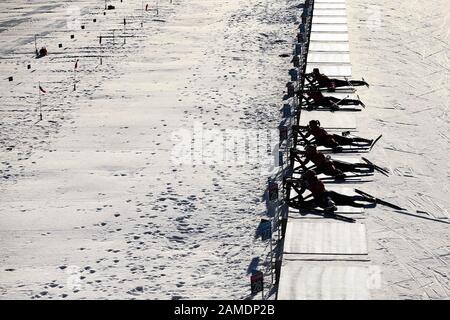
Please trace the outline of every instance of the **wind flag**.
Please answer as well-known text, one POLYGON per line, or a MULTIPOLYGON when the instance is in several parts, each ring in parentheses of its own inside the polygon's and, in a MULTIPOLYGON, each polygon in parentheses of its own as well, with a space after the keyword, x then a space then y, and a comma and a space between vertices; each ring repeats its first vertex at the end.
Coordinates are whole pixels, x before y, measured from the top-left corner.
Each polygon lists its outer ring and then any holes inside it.
POLYGON ((45 93, 47 93, 47 91, 42 88, 40 84, 39 87, 40 92, 45 93))

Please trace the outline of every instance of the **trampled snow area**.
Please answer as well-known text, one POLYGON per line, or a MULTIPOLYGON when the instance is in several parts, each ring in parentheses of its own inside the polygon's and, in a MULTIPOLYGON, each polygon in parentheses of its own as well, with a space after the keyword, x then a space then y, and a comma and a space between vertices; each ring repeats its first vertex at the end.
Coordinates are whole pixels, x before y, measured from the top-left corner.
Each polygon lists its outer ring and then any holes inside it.
MULTIPOLYGON (((198 298, 242 299, 249 296, 249 263, 258 256, 262 266, 269 251, 268 244, 254 238, 256 226, 267 213, 263 195, 267 185, 267 151, 263 147, 255 157, 255 134, 265 135, 277 128, 290 59, 279 54, 290 54, 297 27, 300 1, 245 0, 159 0, 159 15, 155 13, 156 1, 145 1, 151 10, 142 15, 142 0, 107 1, 117 7, 103 15, 104 2, 91 0, 64 2, 53 0, 5 1, 0 4, 0 99, 0 249, 0 298, 80 299, 85 298, 157 299, 198 298), (242 148, 222 148, 227 136, 250 139, 242 148), (42 96, 43 120, 38 122, 38 82, 48 92, 42 96), (34 59, 34 34, 39 48, 46 45, 50 56, 34 59), (78 58, 77 91, 73 91, 74 65, 78 58), (128 21, 123 32, 123 17, 128 21)), ((384 135, 368 158, 393 170, 390 178, 379 175, 361 189, 407 208, 407 212, 421 217, 401 214, 381 206, 366 211, 369 254, 382 273, 381 286, 371 294, 373 298, 449 299, 450 225, 420 217, 450 221, 449 170, 450 139, 449 98, 449 1, 410 1, 347 0, 347 9, 353 76, 366 78, 372 88, 358 92, 368 107, 358 115, 360 135, 384 135)))
MULTIPOLYGON (((76 1, 68 3, 47 1, 9 1, 1 3, 1 72, 4 77, 14 76, 13 82, 1 79, 1 159, 0 234, 1 252, 0 294, 4 298, 162 298, 246 298, 250 292, 248 267, 255 256, 263 263, 269 250, 266 243, 253 238, 260 219, 266 216, 263 195, 267 185, 267 178, 252 145, 247 146, 251 159, 247 161, 243 150, 231 149, 225 153, 227 161, 214 162, 213 152, 220 148, 220 134, 256 139, 255 132, 265 133, 277 127, 280 103, 290 58, 278 56, 290 52, 297 12, 295 2, 273 1, 173 0, 159 0, 159 16, 153 11, 144 12, 144 26, 141 30, 141 1, 107 1, 117 7, 103 16, 103 1, 76 1), (37 60, 33 57, 35 32, 39 48, 45 45, 50 55, 37 60), (38 122, 38 81, 48 93, 42 95, 43 121, 38 122), (112 29, 117 29, 114 36, 123 36, 123 17, 127 18, 126 33, 134 38, 116 38, 113 45, 112 29), (79 58, 77 91, 73 91, 73 68, 79 58), (69 31, 66 27, 79 23, 77 30, 69 31), (78 22, 74 17, 78 7, 81 16, 78 22), (98 37, 104 36, 101 47, 98 37)), ((150 9, 155 8, 156 1, 148 1, 150 9)))

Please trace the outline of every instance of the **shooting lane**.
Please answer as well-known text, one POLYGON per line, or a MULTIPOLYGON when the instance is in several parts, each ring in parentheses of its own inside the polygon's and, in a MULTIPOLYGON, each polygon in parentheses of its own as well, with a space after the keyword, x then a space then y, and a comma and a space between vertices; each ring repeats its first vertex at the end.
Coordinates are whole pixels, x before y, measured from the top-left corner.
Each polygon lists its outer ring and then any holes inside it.
MULTIPOLYGON (((347 206, 339 206, 336 213, 348 217, 354 218, 357 222, 353 223, 326 218, 316 213, 290 208, 285 229, 284 244, 277 299, 282 300, 323 299, 339 300, 352 299, 370 299, 370 291, 368 281, 370 274, 370 261, 367 248, 366 229, 364 222, 364 209, 347 206)), ((330 77, 342 79, 352 76, 348 38, 346 10, 346 0, 315 0, 306 72, 311 73, 314 68, 319 68, 321 72, 330 77)), ((356 132, 357 128, 356 118, 353 112, 328 112, 315 110, 311 111, 302 110, 299 124, 304 127, 311 120, 319 120, 327 132, 339 134, 344 131, 356 132)), ((327 189, 350 195, 354 194, 353 183, 338 183, 333 180, 324 181, 327 189)), ((341 154, 331 155, 333 158, 353 162, 359 161, 361 153, 341 154)), ((331 95, 341 99, 348 96, 354 100, 355 94, 339 92, 327 93, 323 95, 331 95)), ((296 196, 295 191, 290 189, 290 198, 296 196)), ((294 173, 293 177, 298 179, 299 175, 294 173)), ((318 175, 321 179, 326 176, 318 175)))

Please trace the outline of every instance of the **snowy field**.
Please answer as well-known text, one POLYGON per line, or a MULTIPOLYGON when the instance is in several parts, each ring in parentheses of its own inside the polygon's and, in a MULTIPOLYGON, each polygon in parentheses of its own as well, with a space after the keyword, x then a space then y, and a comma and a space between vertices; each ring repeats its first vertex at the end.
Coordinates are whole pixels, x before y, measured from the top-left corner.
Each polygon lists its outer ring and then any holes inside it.
MULTIPOLYGON (((173 153, 180 144, 177 135, 204 129, 203 150, 206 156, 217 147, 209 144, 223 131, 275 129, 278 124, 280 100, 285 82, 289 58, 278 56, 290 52, 298 2, 291 1, 172 1, 159 0, 159 16, 153 11, 144 12, 144 26, 141 30, 141 1, 110 1, 117 7, 103 16, 103 1, 75 1, 70 4, 46 0, 29 2, 8 1, 1 4, 1 75, 15 77, 12 82, 2 79, 1 129, 0 236, 1 252, 0 295, 4 298, 138 298, 161 299, 196 298, 246 298, 250 292, 248 266, 254 257, 259 257, 262 265, 268 252, 267 244, 254 239, 255 230, 266 209, 262 196, 268 183, 262 167, 253 161, 237 161, 237 150, 228 153, 230 160, 217 163, 200 157, 203 146, 194 145, 194 159, 180 157, 173 153), (34 60, 34 34, 38 34, 37 47, 46 46, 50 56, 34 60), (42 95, 43 121, 38 122, 38 81, 48 93, 42 95), (73 91, 74 63, 78 59, 77 90, 73 91), (128 20, 125 33, 136 37, 123 39, 123 16, 128 20), (70 26, 79 22, 81 27, 73 31, 67 29, 68 20, 70 26), (81 16, 77 22, 72 16, 78 6, 81 16), (104 37, 100 46, 98 37, 104 37)), ((151 9, 157 2, 149 1, 151 9)))
MULTIPOLYGON (((371 85, 370 90, 360 91, 361 99, 367 102, 368 108, 360 114, 358 126, 362 133, 383 133, 383 138, 370 155, 370 159, 389 168, 393 174, 390 178, 378 175, 376 181, 364 186, 364 190, 408 209, 408 213, 427 218, 450 222, 450 168, 449 164, 450 146, 450 88, 449 84, 450 66, 450 2, 443 0, 430 1, 404 0, 400 1, 348 0, 347 6, 351 56, 354 76, 364 77, 371 85)), ((366 211, 368 216, 367 227, 370 254, 373 264, 380 266, 382 277, 381 287, 372 293, 372 298, 399 299, 450 299, 450 224, 404 215, 381 206, 375 209, 366 211)))
MULTIPOLYGON (((116 7, 104 13, 104 1, 9 0, 0 2, 0 125, 0 299, 113 299, 246 299, 249 295, 249 265, 258 257, 261 270, 269 250, 266 243, 254 239, 256 227, 267 211, 263 195, 267 185, 266 166, 260 161, 266 150, 251 159, 242 159, 243 150, 253 152, 252 140, 242 149, 231 148, 220 158, 221 138, 226 135, 247 136, 276 129, 290 62, 291 49, 298 23, 298 0, 159 0, 157 15, 155 0, 147 1, 150 10, 142 13, 142 0, 107 1, 116 7), (46 46, 50 55, 35 60, 35 34, 38 48, 46 46), (39 121, 38 82, 48 92, 41 95, 43 120, 39 121), (77 58, 76 88, 74 92, 74 66, 77 58)), ((372 86, 359 94, 368 107, 358 115, 358 127, 362 136, 383 133, 383 138, 369 156, 376 163, 389 167, 393 174, 388 178, 380 175, 363 190, 407 208, 410 214, 450 222, 450 178, 449 57, 450 4, 444 0, 427 1, 347 0, 347 10, 353 76, 365 78, 372 86)), ((375 299, 450 299, 450 224, 400 214, 381 206, 367 211, 368 249, 374 264, 382 269, 382 285, 371 294, 375 299)))

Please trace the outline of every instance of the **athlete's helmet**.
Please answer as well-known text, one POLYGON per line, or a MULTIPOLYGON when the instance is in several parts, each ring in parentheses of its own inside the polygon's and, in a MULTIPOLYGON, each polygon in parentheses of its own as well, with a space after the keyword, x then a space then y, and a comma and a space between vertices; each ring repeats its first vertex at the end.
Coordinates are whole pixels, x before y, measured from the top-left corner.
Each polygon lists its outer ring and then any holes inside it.
POLYGON ((313 120, 309 121, 309 126, 312 127, 318 127, 320 126, 320 122, 317 120, 313 120))

